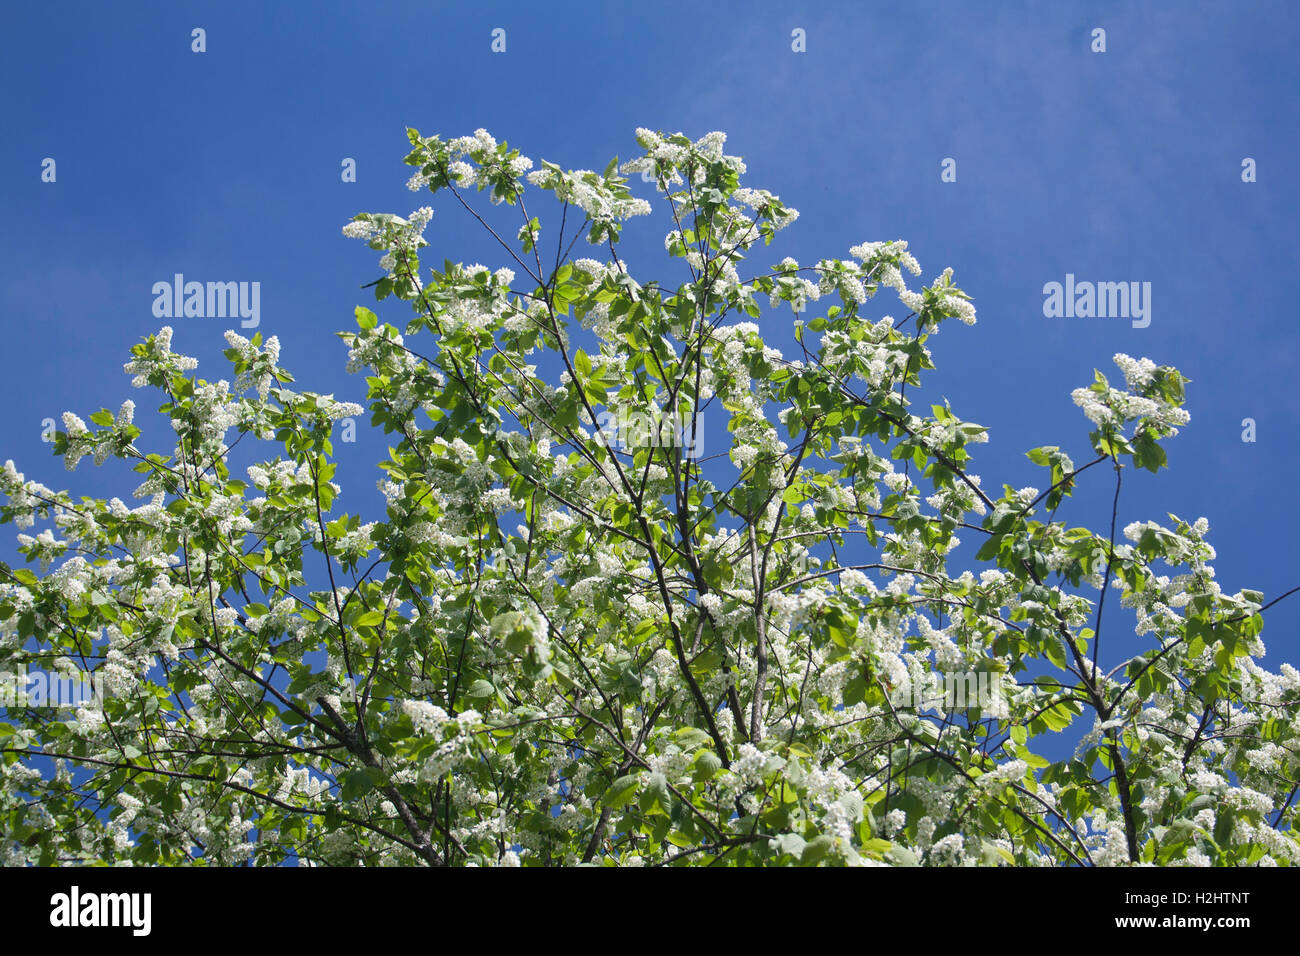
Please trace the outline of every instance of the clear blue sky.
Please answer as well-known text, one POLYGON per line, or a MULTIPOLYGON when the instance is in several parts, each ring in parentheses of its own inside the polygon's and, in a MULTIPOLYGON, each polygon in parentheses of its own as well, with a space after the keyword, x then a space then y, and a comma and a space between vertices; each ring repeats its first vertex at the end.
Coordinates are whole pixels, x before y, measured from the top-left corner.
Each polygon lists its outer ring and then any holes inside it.
MULTIPOLYGON (((1282 505, 1295 494, 1300 403, 1295 386, 1300 130, 1297 48, 1300 9, 1293 3, 840 3, 545 3, 71 3, 9 2, 0 47, 4 134, 0 139, 0 305, 5 331, 0 452, 29 476, 81 494, 128 496, 136 477, 84 464, 70 477, 40 440, 41 420, 142 398, 120 371, 131 344, 165 323, 152 315, 152 284, 182 271, 190 279, 260 281, 262 333, 278 335, 300 386, 359 401, 364 382, 344 373, 345 351, 331 333, 353 327, 352 306, 374 300, 358 286, 379 276, 373 253, 338 230, 357 211, 407 212, 429 200, 405 191, 405 126, 453 137, 482 127, 536 158, 589 169, 634 153, 633 128, 729 133, 728 152, 746 156, 749 186, 770 188, 803 215, 770 249, 771 259, 842 257, 859 241, 907 238, 928 280, 949 264, 980 310, 975 329, 951 323, 933 342, 932 394, 948 396, 959 416, 991 426, 991 444, 974 448, 985 488, 1046 484, 1023 451, 1055 443, 1086 461, 1089 424, 1068 397, 1119 351, 1179 367, 1189 378, 1190 424, 1168 444, 1170 471, 1127 475, 1119 521, 1207 516, 1223 588, 1258 587, 1269 599, 1300 582, 1293 517, 1282 505), (1044 318, 1042 285, 1070 273, 1080 280, 1151 282, 1152 324, 1137 330, 1125 319, 1044 318), (340 181, 342 158, 357 159, 358 183, 340 181), (190 52, 192 28, 206 29, 207 53, 190 52), (42 158, 57 160, 57 183, 41 183, 42 158), (957 160, 957 183, 939 181, 943 158, 957 160), (1106 29, 1106 53, 1090 52, 1092 28, 1106 29), (1258 182, 1241 182, 1242 158, 1257 161, 1258 182), (506 53, 489 50, 494 27, 507 30, 506 53), (1257 443, 1241 442, 1244 417, 1257 421, 1257 443), (791 51, 793 29, 806 30, 806 53, 791 51)), ((386 443, 365 437, 340 453, 341 509, 374 516, 374 466, 386 443)), ((449 204, 433 198, 432 256, 502 265, 449 204)), ((174 319, 176 350, 198 356, 204 377, 226 377, 222 319, 174 319)), ((1297 598, 1267 613, 1268 662, 1297 661, 1297 598)), ((1097 468, 1067 518, 1100 530, 1109 518, 1110 479, 1097 468)), ((661 248, 662 228, 635 220, 627 233, 633 272, 661 248)), ((148 447, 167 451, 166 432, 140 409, 148 447)), ((868 314, 907 314, 888 293, 869 304, 868 314)), ((408 313, 388 302, 380 319, 404 324, 408 313)), ((782 340, 789 311, 763 320, 782 340)), ((0 557, 13 557, 12 534, 4 531, 0 557)))

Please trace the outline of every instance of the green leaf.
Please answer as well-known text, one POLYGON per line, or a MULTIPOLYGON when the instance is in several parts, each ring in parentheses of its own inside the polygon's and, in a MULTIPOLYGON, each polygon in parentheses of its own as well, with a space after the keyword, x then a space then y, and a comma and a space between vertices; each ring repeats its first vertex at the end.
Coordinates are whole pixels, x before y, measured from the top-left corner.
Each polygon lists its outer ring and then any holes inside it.
POLYGON ((671 795, 665 775, 659 772, 654 772, 649 775, 639 797, 639 806, 645 812, 660 810, 666 812, 671 809, 671 795))
POLYGON ((985 840, 982 844, 982 864, 995 866, 1002 862, 1015 866, 1015 860, 1012 854, 1004 848, 985 840))
POLYGON ((774 838, 778 851, 783 854, 800 857, 808 844, 801 835, 794 833, 786 833, 774 838))
POLYGON ((896 865, 901 866, 913 867, 918 865, 918 861, 914 852, 901 846, 892 846, 885 854, 885 858, 896 865))
POLYGON ((840 647, 848 647, 856 636, 857 622, 847 611, 839 607, 832 607, 827 613, 826 619, 831 640, 840 647))
POLYGON ((346 802, 351 802, 357 800, 374 788, 374 781, 368 768, 361 768, 346 772, 341 775, 341 799, 346 802))
POLYGON ((712 739, 705 731, 695 727, 682 727, 675 731, 673 736, 684 750, 693 750, 710 743, 712 739))
POLYGON ((712 779, 721 768, 722 764, 720 757, 711 750, 704 750, 699 753, 694 763, 693 773, 695 781, 702 782, 712 779))
POLYGON ((826 834, 822 834, 807 842, 800 855, 800 866, 815 866, 829 855, 834 848, 833 838, 826 834))
POLYGON ((601 802, 612 809, 618 809, 631 800, 636 793, 640 782, 640 774, 628 774, 615 780, 606 791, 601 802))

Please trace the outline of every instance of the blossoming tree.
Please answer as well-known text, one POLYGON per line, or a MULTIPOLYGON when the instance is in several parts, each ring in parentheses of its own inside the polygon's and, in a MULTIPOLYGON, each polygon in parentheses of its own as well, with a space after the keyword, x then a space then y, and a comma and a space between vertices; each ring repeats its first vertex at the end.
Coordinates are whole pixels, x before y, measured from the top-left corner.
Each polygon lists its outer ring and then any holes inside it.
POLYGON ((47 527, 19 547, 42 571, 0 565, 0 667, 92 668, 104 692, 72 713, 16 701, 0 723, 0 855, 6 863, 77 861, 480 865, 1151 864, 1292 864, 1297 860, 1298 673, 1260 667, 1263 594, 1224 594, 1214 581, 1205 520, 1138 523, 1100 534, 1056 517, 1079 480, 1112 476, 1117 502, 1125 468, 1163 466, 1163 442, 1188 421, 1179 371, 1118 354, 1123 389, 1101 375, 1073 396, 1092 423, 1090 459, 1079 466, 1057 446, 1030 450, 1047 488, 989 491, 968 466, 987 430, 941 405, 917 415, 907 395, 934 366, 925 343, 951 318, 973 326, 976 312, 949 270, 916 291, 903 278, 921 273, 905 242, 864 243, 846 258, 748 268, 752 254, 798 215, 769 192, 740 186, 745 167, 715 132, 698 141, 639 129, 640 158, 596 172, 533 163, 483 131, 448 141, 410 131, 411 188, 441 194, 484 226, 500 250, 503 267, 421 264, 429 207, 407 217, 362 213, 342 230, 383 254, 377 299, 413 308, 401 330, 358 307, 347 367, 367 374, 369 423, 392 437, 380 482, 387 513, 371 523, 335 510, 333 424, 364 410, 292 388, 275 340, 227 335, 235 383, 200 379, 164 329, 132 349, 133 385, 154 391, 174 434, 168 452, 150 451, 131 402, 83 420, 67 413, 55 447, 71 471, 83 456, 127 458, 143 476, 141 508, 59 492, 4 466, 0 520, 47 527), (651 211, 620 172, 655 182, 681 282, 636 279, 618 251, 626 222, 651 211), (628 435, 598 426, 610 417, 704 428, 726 456, 687 455, 683 434, 628 435), (1135 611, 1143 651, 1129 658, 1100 624, 1108 592, 1135 611), (760 303, 796 311, 794 355, 764 343, 760 303), (975 701, 904 693, 939 676, 976 675, 975 701), (269 459, 236 478, 227 460, 237 443, 265 445, 269 459), (863 307, 888 287, 911 315, 870 320, 863 307), (985 568, 950 574, 959 529, 985 568), (546 192, 558 206, 545 231, 528 204, 546 192), (517 233, 488 221, 518 211, 517 233), (572 258, 581 237, 598 257, 572 258))

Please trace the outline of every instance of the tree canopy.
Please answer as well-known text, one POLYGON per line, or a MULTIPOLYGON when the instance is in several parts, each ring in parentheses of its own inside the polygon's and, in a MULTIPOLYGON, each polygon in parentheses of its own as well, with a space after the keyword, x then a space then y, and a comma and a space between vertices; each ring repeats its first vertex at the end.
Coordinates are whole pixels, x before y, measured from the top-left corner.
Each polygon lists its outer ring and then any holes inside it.
POLYGON ((295 388, 276 339, 226 333, 233 380, 203 380, 165 328, 133 347, 126 369, 172 429, 160 446, 136 423, 134 402, 82 418, 66 412, 54 449, 65 461, 127 459, 142 476, 139 507, 54 490, 4 464, 0 519, 20 527, 20 552, 40 569, 0 567, 0 671, 94 672, 103 693, 74 709, 15 699, 0 722, 0 860, 7 862, 515 865, 949 865, 1290 864, 1297 861, 1298 671, 1261 667, 1264 594, 1218 588, 1205 519, 1088 528, 1057 516, 1080 481, 1112 479, 1117 510, 1125 469, 1165 467, 1165 442, 1187 423, 1183 374, 1153 361, 1114 355, 1118 371, 1072 393, 1091 426, 1083 464, 1055 445, 1028 450, 1045 488, 985 488, 970 462, 989 432, 945 404, 917 410, 912 399, 935 366, 926 342, 953 321, 973 327, 976 311, 948 268, 926 286, 905 241, 866 242, 839 258, 750 265, 798 215, 771 192, 740 185, 746 168, 718 132, 696 139, 638 129, 638 157, 597 172, 532 161, 485 132, 447 140, 409 130, 410 189, 434 193, 482 227, 500 252, 501 267, 420 261, 433 211, 359 215, 342 230, 381 254, 376 309, 355 308, 357 330, 342 333, 349 371, 366 375, 366 408, 295 388), (336 424, 362 415, 391 442, 378 474, 385 510, 370 521, 337 510, 336 424), (657 210, 678 281, 634 274, 619 253, 624 230, 657 210), (1130 657, 1101 626, 1107 594, 1132 612, 1146 649, 1130 657), (865 314, 887 288, 909 313, 903 321, 865 314), (793 349, 770 345, 784 304, 794 312, 793 349), (228 463, 235 446, 267 456, 236 476, 228 463), (656 205, 633 195, 628 176, 654 183, 656 205))

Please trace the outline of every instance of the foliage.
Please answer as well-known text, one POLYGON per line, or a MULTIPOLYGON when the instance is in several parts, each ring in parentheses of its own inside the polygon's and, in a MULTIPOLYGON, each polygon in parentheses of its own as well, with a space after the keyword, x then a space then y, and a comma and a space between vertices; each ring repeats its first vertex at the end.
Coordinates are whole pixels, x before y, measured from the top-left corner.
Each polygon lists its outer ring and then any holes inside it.
POLYGON ((1118 355, 1124 390, 1102 377, 1073 396, 1095 426, 1085 465, 1053 446, 1029 451, 1048 487, 987 491, 970 469, 972 447, 988 435, 944 404, 917 416, 907 395, 934 366, 926 342, 952 319, 973 326, 976 312, 948 270, 916 292, 903 279, 921 270, 903 242, 868 243, 809 267, 788 259, 746 278, 738 270, 798 215, 769 192, 741 187, 744 163, 722 152, 724 138, 636 133, 643 156, 597 173, 532 162, 485 132, 448 141, 410 131, 412 183, 464 208, 498 243, 508 268, 420 263, 430 208, 407 217, 363 213, 343 229, 383 254, 377 299, 409 302, 414 314, 401 330, 359 306, 348 369, 367 373, 369 422, 393 442, 382 469, 383 520, 335 512, 333 425, 363 409, 293 388, 274 341, 227 334, 235 384, 200 379, 163 330, 135 347, 127 371, 159 397, 176 439, 170 454, 144 452, 132 402, 84 422, 69 412, 55 449, 72 469, 83 455, 134 461, 143 507, 56 492, 5 467, 0 520, 51 526, 19 543, 42 573, 0 566, 0 667, 95 668, 106 694, 72 713, 18 703, 0 724, 0 852, 7 862, 570 864, 1289 864, 1296 861, 1297 671, 1261 668, 1262 594, 1223 594, 1214 582, 1206 521, 1131 524, 1126 542, 1056 518, 1083 472, 1107 465, 1118 493, 1125 468, 1164 466, 1164 442, 1187 420, 1179 371, 1118 355), (618 253, 625 224, 651 211, 622 174, 653 180, 671 226, 664 247, 686 278, 675 286, 635 280, 618 253), (1109 589, 1133 609, 1150 649, 1101 668, 1101 608, 1109 589), (684 421, 730 459, 691 457, 680 435, 609 435, 611 420, 684 421), (928 707, 912 690, 940 674, 995 689, 964 706, 928 707), (770 347, 756 322, 792 307, 797 355, 770 347), (882 287, 893 288, 911 314, 902 324, 861 314, 882 287), (269 459, 236 478, 227 464, 232 448, 263 443, 269 459), (976 542, 981 571, 948 572, 959 532, 976 542), (525 202, 547 192, 560 208, 545 230, 525 202), (1072 732, 1078 748, 1056 761, 1034 751, 1055 747, 1072 732), (583 237, 601 258, 571 257, 583 237), (493 223, 518 212, 517 233, 493 223))

